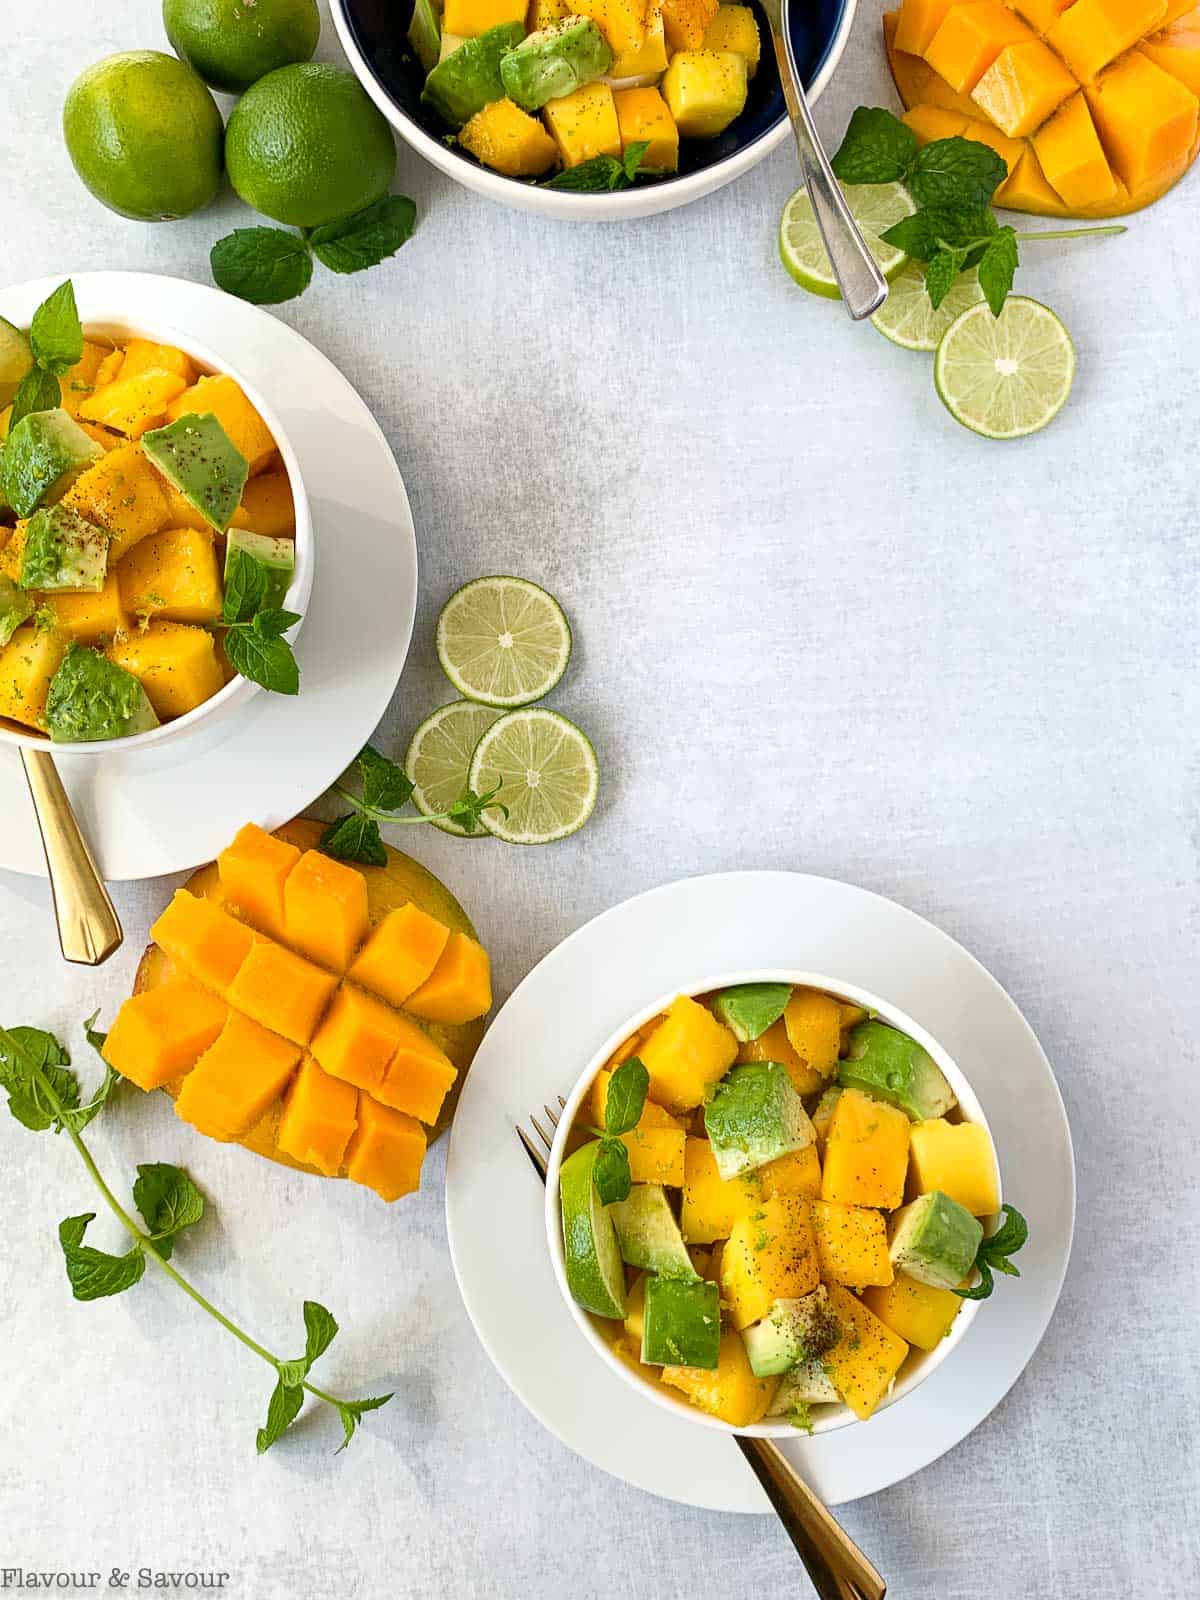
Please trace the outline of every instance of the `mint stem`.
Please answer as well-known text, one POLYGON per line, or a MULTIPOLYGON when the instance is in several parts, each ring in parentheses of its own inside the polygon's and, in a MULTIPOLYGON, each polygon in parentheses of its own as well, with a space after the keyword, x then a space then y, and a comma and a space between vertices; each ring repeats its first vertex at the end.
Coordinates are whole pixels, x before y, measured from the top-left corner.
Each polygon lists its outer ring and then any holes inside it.
POLYGON ((1087 237, 1098 237, 1119 235, 1128 231, 1127 225, 1111 224, 1110 225, 1034 231, 1017 233, 1016 238, 1023 242, 1035 242, 1041 240, 1066 240, 1087 237))
POLYGON ((335 782, 332 786, 333 791, 339 795, 359 813, 375 821, 388 825, 418 825, 451 819, 451 812, 429 815, 420 814, 409 816, 402 816, 368 805, 339 782, 335 782))

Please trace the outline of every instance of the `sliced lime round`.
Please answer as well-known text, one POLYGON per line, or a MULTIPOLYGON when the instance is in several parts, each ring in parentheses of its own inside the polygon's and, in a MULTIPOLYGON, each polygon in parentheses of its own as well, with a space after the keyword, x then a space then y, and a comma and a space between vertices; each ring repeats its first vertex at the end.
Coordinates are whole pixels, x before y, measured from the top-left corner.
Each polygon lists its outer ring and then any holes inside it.
POLYGON ((935 357, 934 374, 938 394, 956 420, 986 438, 1001 440, 1026 436, 1044 427, 1060 412, 1070 393, 1077 363, 1071 337, 1058 315, 1030 297, 1009 296, 998 318, 983 301, 963 311, 942 337, 935 357))
POLYGON ((423 721, 412 736, 404 761, 406 774, 414 786, 412 801, 421 814, 436 819, 433 824, 444 832, 464 837, 489 837, 483 830, 471 835, 458 823, 440 818, 468 787, 471 758, 480 737, 503 713, 497 709, 467 700, 458 700, 438 709, 423 721))
POLYGON ((920 263, 909 259, 889 281, 887 300, 869 320, 889 341, 906 349, 918 351, 935 351, 943 335, 962 312, 984 299, 975 268, 961 275, 938 307, 934 308, 925 289, 925 269, 920 263))
POLYGON ((437 623, 436 646, 442 669, 461 695, 484 704, 504 708, 525 706, 547 695, 561 679, 571 654, 571 632, 561 605, 543 589, 528 580, 505 576, 488 576, 471 581, 454 593, 444 606, 437 623))
POLYGON ((564 1262, 568 1286, 575 1301, 585 1309, 603 1317, 622 1318, 625 1313, 625 1286, 624 1267, 612 1218, 600 1200, 593 1181, 593 1167, 601 1145, 597 1140, 578 1149, 560 1167, 559 1185, 564 1247, 564 1262))
POLYGON ((575 725, 559 713, 543 708, 528 708, 503 715, 479 738, 469 769, 469 786, 480 796, 499 787, 498 804, 485 811, 482 818, 491 833, 511 844, 541 844, 564 838, 580 829, 594 810, 599 784, 599 768, 593 745, 575 725), (507 817, 497 806, 507 807, 507 817))
MULTIPOLYGON (((827 298, 841 298, 806 189, 799 189, 789 199, 782 214, 779 233, 779 252, 784 266, 795 282, 808 291, 827 298)), ((907 259, 905 253, 880 238, 887 229, 917 209, 907 190, 899 183, 843 186, 843 195, 880 269, 889 280, 907 259)))

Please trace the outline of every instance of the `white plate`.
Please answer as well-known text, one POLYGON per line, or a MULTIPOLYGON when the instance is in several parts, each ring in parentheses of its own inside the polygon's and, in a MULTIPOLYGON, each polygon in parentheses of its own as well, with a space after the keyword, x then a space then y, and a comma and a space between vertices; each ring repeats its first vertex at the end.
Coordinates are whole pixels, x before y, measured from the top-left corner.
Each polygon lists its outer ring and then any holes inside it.
POLYGON ((453 1122, 447 1169, 447 1218, 453 1262, 467 1309, 488 1354, 519 1398, 561 1440, 591 1462, 644 1490, 702 1508, 746 1513, 771 1509, 733 1443, 645 1401, 601 1363, 575 1325, 556 1284, 545 1241, 542 1191, 512 1125, 568 1089, 605 1037, 660 992, 689 986, 700 974, 736 968, 787 967, 827 972, 885 997, 919 1021, 956 1060, 982 1102, 996 1141, 1005 1193, 1030 1221, 1030 1241, 1020 1255, 1020 1279, 1002 1279, 959 1348, 916 1392, 869 1422, 783 1446, 828 1504, 843 1503, 884 1489, 939 1458, 987 1416, 1021 1374, 1047 1327, 1065 1277, 1074 1221, 1074 1164, 1065 1111, 1049 1065, 1029 1026, 999 984, 953 939, 906 909, 857 887, 817 877, 779 872, 741 872, 684 880, 625 902, 583 927, 549 954, 517 989, 492 1024, 472 1066, 453 1122))
MULTIPOLYGON (((147 319, 189 329, 197 340, 222 352, 269 398, 296 453, 313 514, 316 578, 296 647, 303 685, 297 698, 260 693, 175 742, 106 758, 75 758, 56 750, 55 759, 104 877, 113 882, 186 870, 212 858, 248 817, 272 828, 305 808, 347 766, 381 720, 405 662, 415 614, 417 571, 415 532, 404 486, 385 437, 362 399, 325 356, 267 312, 207 287, 150 274, 74 273, 77 290, 86 284, 91 299, 129 297, 132 284, 147 319)), ((44 860, 17 750, 0 748, 0 869, 45 876, 44 860)), ((26 326, 33 307, 61 282, 60 276, 0 292, 0 315, 26 326)))

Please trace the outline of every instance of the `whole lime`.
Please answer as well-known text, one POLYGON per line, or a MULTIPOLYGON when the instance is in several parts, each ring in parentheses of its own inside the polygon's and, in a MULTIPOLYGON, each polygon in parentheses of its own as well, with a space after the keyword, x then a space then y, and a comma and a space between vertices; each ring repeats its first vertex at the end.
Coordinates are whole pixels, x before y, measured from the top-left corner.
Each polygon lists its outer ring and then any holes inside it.
POLYGON ((163 0, 163 23, 172 48, 213 88, 239 94, 272 70, 288 64, 308 61, 314 53, 321 29, 317 0, 163 0))
POLYGON ((212 95, 191 68, 171 55, 155 51, 131 51, 111 55, 85 70, 71 86, 64 105, 63 128, 68 152, 80 178, 98 200, 121 215, 145 222, 184 217, 209 203, 217 193, 222 175, 222 119, 212 95))
POLYGON ((286 66, 264 76, 245 93, 230 116, 226 137, 226 161, 233 188, 248 205, 274 220, 299 227, 314 227, 358 211, 388 193, 397 159, 391 128, 349 70, 320 62, 286 66))

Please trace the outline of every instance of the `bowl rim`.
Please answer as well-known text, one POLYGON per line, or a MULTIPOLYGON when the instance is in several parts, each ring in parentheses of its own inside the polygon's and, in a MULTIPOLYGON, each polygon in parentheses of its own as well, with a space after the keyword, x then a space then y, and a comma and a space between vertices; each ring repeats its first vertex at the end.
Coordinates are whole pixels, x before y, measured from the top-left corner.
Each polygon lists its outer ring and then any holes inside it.
MULTIPOLYGON (((591 1316, 570 1295, 564 1266, 558 1191, 565 1141, 580 1105, 595 1076, 613 1052, 633 1032, 654 1018, 681 995, 692 996, 743 983, 780 982, 821 990, 861 1006, 912 1037, 929 1052, 950 1081, 965 1120, 982 1126, 988 1133, 995 1157, 995 1141, 981 1103, 960 1067, 932 1035, 899 1007, 861 986, 815 972, 778 966, 723 972, 690 985, 674 987, 645 1006, 606 1038, 574 1085, 561 1112, 548 1159, 543 1214, 552 1266, 562 1297, 579 1329, 609 1368, 640 1395, 671 1413, 720 1433, 795 1440, 798 1431, 787 1421, 757 1423, 739 1427, 717 1418, 649 1383, 630 1370, 594 1328, 591 1316)), ((898 1379, 872 1415, 877 1416, 919 1388, 961 1343, 977 1314, 981 1302, 966 1299, 949 1332, 932 1352, 919 1352, 912 1371, 898 1379)), ((842 1402, 813 1420, 812 1437, 861 1422, 842 1402)), ((1001 1174, 996 1156, 998 1191, 1002 1201, 1001 1174)))
MULTIPOLYGON (((786 111, 751 142, 699 171, 662 178, 653 183, 608 193, 581 193, 548 189, 521 179, 490 171, 479 163, 468 161, 425 130, 382 84, 363 52, 347 13, 347 0, 330 0, 330 10, 338 39, 358 80, 379 110, 410 147, 441 172, 475 192, 513 208, 550 217, 578 221, 630 220, 661 213, 695 201, 741 176, 779 146, 791 131, 786 111)), ((856 18, 858 0, 842 0, 839 19, 806 92, 810 105, 816 103, 839 65, 856 18)))
MULTIPOLYGON (((221 374, 233 378, 267 425, 279 452, 292 492, 295 514, 296 567, 284 601, 285 608, 299 613, 301 619, 284 636, 293 642, 300 631, 314 581, 315 557, 311 510, 297 456, 275 410, 256 385, 244 378, 239 369, 213 348, 167 322, 141 320, 135 311, 113 307, 108 301, 89 305, 86 285, 80 291, 80 317, 85 338, 97 335, 103 338, 145 338, 182 349, 201 369, 200 375, 221 374)), ((40 749, 58 758, 89 757, 147 749, 192 732, 202 722, 248 702, 262 687, 237 674, 210 698, 182 716, 140 733, 106 741, 96 740, 57 744, 45 736, 0 723, 0 746, 40 749)))

